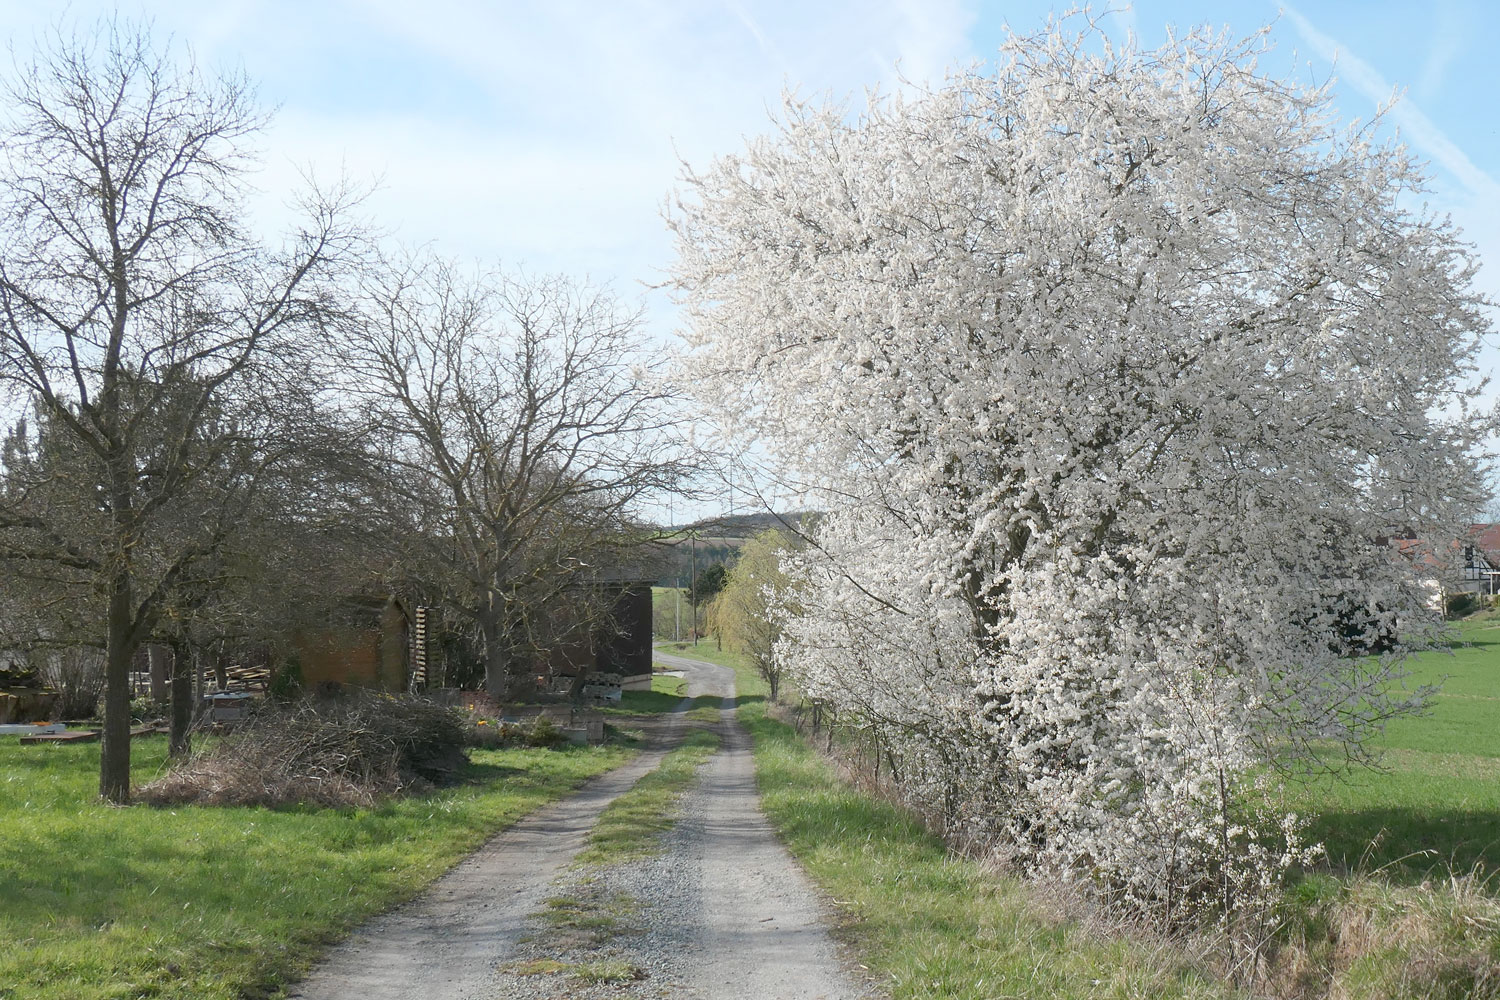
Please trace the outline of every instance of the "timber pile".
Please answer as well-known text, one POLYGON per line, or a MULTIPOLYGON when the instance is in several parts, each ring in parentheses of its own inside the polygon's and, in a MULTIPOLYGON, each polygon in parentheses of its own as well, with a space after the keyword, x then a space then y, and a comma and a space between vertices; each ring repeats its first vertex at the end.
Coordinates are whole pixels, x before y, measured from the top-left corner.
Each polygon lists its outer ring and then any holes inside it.
POLYGON ((267 666, 245 666, 235 665, 227 668, 226 675, 228 681, 227 690, 259 690, 264 691, 268 688, 271 672, 267 666))

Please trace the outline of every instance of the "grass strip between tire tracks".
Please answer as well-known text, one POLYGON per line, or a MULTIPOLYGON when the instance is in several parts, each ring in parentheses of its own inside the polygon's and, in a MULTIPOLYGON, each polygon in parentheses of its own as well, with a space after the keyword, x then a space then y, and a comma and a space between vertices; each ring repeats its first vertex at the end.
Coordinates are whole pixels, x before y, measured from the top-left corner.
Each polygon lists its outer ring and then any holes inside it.
POLYGON ((532 938, 532 945, 541 949, 542 955, 519 959, 501 967, 503 971, 522 977, 560 977, 593 984, 623 984, 646 976, 645 971, 614 953, 614 937, 641 926, 644 906, 635 897, 608 891, 595 874, 599 869, 649 857, 663 850, 663 837, 679 819, 678 803, 696 782, 699 769, 719 747, 718 733, 696 728, 651 771, 639 778, 631 789, 615 799, 599 815, 582 851, 574 858, 572 874, 561 879, 561 893, 548 899, 543 909, 531 917, 547 929, 532 938))
POLYGON ((698 768, 717 750, 719 739, 715 732, 697 729, 688 734, 681 745, 664 756, 658 767, 640 778, 632 788, 609 804, 601 814, 589 836, 585 847, 574 860, 574 868, 622 863, 652 855, 661 849, 661 836, 676 823, 676 804, 695 782, 698 768))

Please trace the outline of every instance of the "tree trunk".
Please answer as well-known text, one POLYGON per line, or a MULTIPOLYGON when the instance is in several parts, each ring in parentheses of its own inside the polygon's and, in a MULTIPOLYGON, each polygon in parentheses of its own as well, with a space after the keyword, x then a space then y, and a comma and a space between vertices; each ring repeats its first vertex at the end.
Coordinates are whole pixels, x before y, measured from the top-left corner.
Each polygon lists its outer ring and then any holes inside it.
POLYGON ((128 570, 117 570, 110 582, 107 629, 105 706, 100 769, 100 795, 108 801, 122 804, 128 802, 130 789, 130 693, 131 667, 137 644, 132 641, 132 582, 128 570))
POLYGON ((492 605, 480 607, 478 622, 484 645, 485 690, 498 701, 507 697, 509 685, 509 663, 502 638, 502 628, 499 617, 492 605))
POLYGON ((194 710, 192 714, 195 718, 201 707, 206 693, 205 688, 205 670, 204 659, 201 655, 193 656, 194 674, 193 700, 194 710))
POLYGON ((228 684, 228 677, 227 670, 229 655, 229 651, 221 646, 214 658, 214 669, 216 689, 221 692, 227 690, 228 684))
POLYGON ((150 698, 158 705, 165 705, 169 698, 169 686, 168 681, 170 665, 167 656, 168 650, 156 644, 147 644, 146 651, 150 683, 150 698))
POLYGON ((188 642, 180 639, 172 643, 170 732, 169 737, 169 755, 175 759, 186 758, 190 752, 190 729, 193 711, 192 691, 193 677, 193 658, 188 642))
POLYGON ((516 655, 515 646, 506 649, 505 658, 510 668, 507 696, 512 700, 523 700, 531 697, 537 693, 535 662, 528 656, 516 655))

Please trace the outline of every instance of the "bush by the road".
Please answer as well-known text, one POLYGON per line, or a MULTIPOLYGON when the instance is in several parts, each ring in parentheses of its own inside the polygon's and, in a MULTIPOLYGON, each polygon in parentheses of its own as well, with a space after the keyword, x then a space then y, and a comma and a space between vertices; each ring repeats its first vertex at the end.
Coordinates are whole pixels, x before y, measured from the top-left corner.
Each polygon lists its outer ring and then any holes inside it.
POLYGON ((192 759, 139 790, 142 800, 153 804, 258 805, 306 804, 324 806, 368 806, 383 798, 446 783, 465 762, 469 728, 455 710, 416 698, 369 696, 330 702, 301 702, 283 709, 270 707, 203 755, 192 759))

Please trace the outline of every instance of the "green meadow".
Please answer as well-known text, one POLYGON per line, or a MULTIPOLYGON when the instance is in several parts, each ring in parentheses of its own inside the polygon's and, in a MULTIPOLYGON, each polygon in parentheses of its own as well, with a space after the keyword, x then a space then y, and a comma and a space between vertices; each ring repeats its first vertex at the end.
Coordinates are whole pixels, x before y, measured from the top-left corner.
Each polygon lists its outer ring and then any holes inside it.
MULTIPOLYGON (((424 796, 395 800, 373 809, 190 807, 106 806, 97 799, 99 745, 22 745, 12 738, 0 740, 0 999, 101 1000, 108 998, 249 998, 271 996, 297 977, 320 951, 365 919, 411 896, 503 827, 627 758, 631 752, 619 747, 474 751, 462 784, 424 796)), ((135 782, 147 782, 164 768, 165 739, 141 741, 133 749, 135 782)))
POLYGON ((1410 882, 1452 872, 1467 872, 1479 864, 1492 871, 1500 860, 1500 618, 1490 617, 1458 622, 1456 639, 1449 649, 1429 651, 1411 660, 1409 685, 1441 685, 1428 713, 1393 720, 1370 744, 1381 751, 1380 770, 1306 781, 1294 796, 1294 805, 1315 817, 1308 836, 1325 844, 1331 868, 1338 871, 1382 869, 1388 877, 1410 882))

